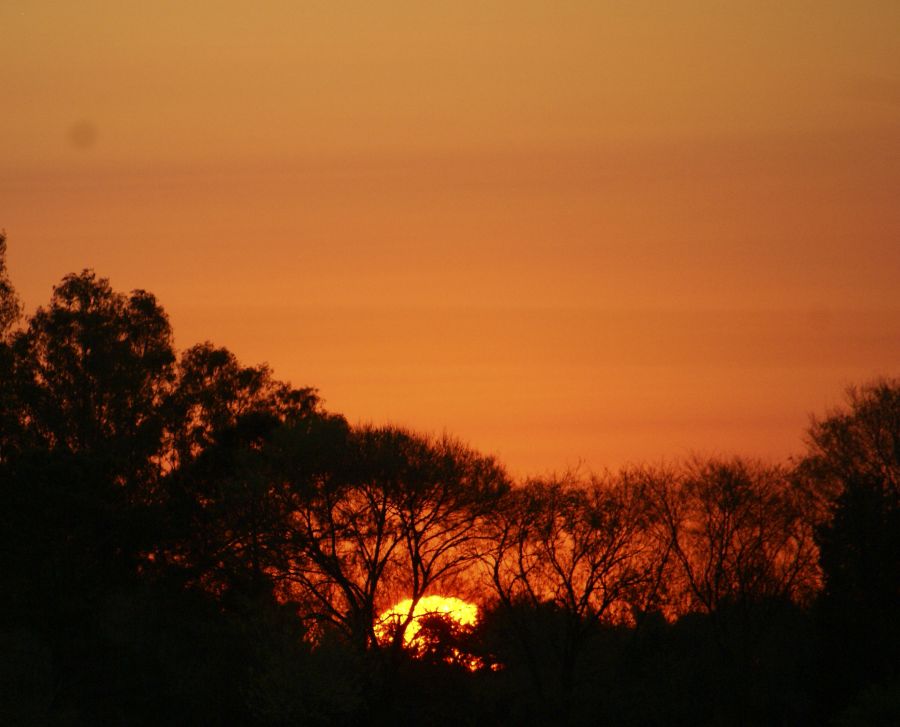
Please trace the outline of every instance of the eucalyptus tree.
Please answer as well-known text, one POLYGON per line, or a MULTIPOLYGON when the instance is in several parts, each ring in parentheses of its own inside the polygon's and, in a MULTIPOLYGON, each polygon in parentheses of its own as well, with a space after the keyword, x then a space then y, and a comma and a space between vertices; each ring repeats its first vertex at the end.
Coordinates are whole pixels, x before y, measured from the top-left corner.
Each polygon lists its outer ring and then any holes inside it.
MULTIPOLYGON (((175 382, 174 355, 169 319, 152 294, 139 289, 127 294, 115 292, 107 280, 86 269, 81 274, 69 274, 53 290, 49 305, 38 308, 25 327, 15 334, 13 345, 16 402, 21 423, 23 456, 17 471, 31 490, 28 503, 44 502, 45 512, 34 525, 43 535, 34 534, 49 548, 59 545, 47 561, 84 557, 82 578, 87 582, 88 572, 111 581, 113 571, 123 576, 135 569, 140 552, 153 537, 167 421, 165 404, 175 382)), ((62 573, 69 567, 60 565, 50 572, 62 573)))
POLYGON ((321 412, 321 402, 315 390, 308 387, 296 388, 276 379, 268 365, 244 366, 229 349, 205 342, 190 347, 180 355, 177 365, 177 384, 172 393, 170 406, 174 420, 171 435, 172 466, 179 466, 189 461, 235 428, 242 419, 268 417, 281 423, 321 412))
POLYGON ((279 478, 273 467, 273 440, 284 427, 308 427, 308 422, 328 418, 314 389, 296 388, 276 379, 267 365, 243 366, 230 350, 206 342, 183 351, 177 365, 177 382, 167 403, 171 424, 166 445, 168 475, 165 481, 171 537, 160 542, 153 556, 157 566, 173 566, 184 579, 220 594, 233 590, 259 595, 272 589, 272 577, 281 561, 280 540, 284 515, 277 494, 279 478))
POLYGON ((113 291, 108 280, 88 270, 66 276, 53 291, 49 306, 38 309, 15 339, 15 355, 26 427, 35 444, 56 452, 87 457, 108 476, 120 484, 158 476, 166 426, 165 403, 175 383, 175 357, 168 318, 152 294, 138 289, 127 295, 113 291))
POLYGON ((166 314, 151 294, 139 289, 128 294, 114 291, 107 280, 88 270, 67 276, 54 288, 48 305, 39 308, 11 337, 11 381, 4 382, 4 406, 11 405, 16 429, 15 443, 0 475, 4 504, 0 541, 4 622, 14 625, 48 650, 54 689, 62 701, 79 699, 78 689, 99 689, 107 674, 85 675, 85 663, 100 664, 112 674, 115 649, 107 650, 112 631, 101 614, 135 610, 116 608, 115 602, 139 591, 144 556, 159 536, 166 516, 160 494, 167 423, 166 401, 176 380, 171 332, 166 314))

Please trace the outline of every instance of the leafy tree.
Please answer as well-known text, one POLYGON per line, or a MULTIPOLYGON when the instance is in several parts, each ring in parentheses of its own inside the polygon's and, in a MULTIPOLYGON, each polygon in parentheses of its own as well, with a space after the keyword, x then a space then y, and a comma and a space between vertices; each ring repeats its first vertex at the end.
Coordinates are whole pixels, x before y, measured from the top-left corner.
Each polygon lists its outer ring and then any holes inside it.
POLYGON ((159 491, 166 426, 165 403, 174 381, 174 357, 168 320, 153 296, 141 290, 127 295, 114 292, 106 280, 88 271, 66 277, 54 290, 49 306, 40 309, 12 337, 10 377, 4 380, 5 401, 4 444, 8 443, 6 419, 15 420, 15 446, 6 448, 1 481, 5 503, 0 546, 4 623, 14 625, 48 653, 53 675, 55 710, 66 710, 100 692, 115 648, 104 636, 107 625, 100 617, 119 593, 138 588, 143 554, 161 529, 159 491))
POLYGON ((232 352, 207 342, 190 348, 181 355, 177 368, 178 382, 173 394, 171 404, 176 423, 173 434, 173 465, 186 463, 234 429, 240 421, 253 417, 282 422, 310 415, 318 411, 320 402, 315 390, 308 388, 295 389, 286 383, 276 380, 267 365, 242 366, 232 352))
POLYGON ((22 309, 14 288, 9 278, 6 263, 6 252, 7 248, 5 231, 0 231, 0 338, 5 337, 9 331, 20 318, 22 309))
POLYGON ((15 371, 11 335, 13 327, 21 316, 21 305, 6 270, 6 234, 0 231, 0 468, 18 442, 21 425, 21 418, 14 383, 15 371))
POLYGON ((174 569, 189 582, 221 594, 233 588, 258 594, 272 589, 271 572, 280 557, 278 546, 284 514, 276 494, 278 475, 274 473, 270 453, 273 438, 286 426, 311 437, 311 424, 327 418, 313 389, 296 389, 275 379, 267 366, 243 367, 231 351, 206 343, 192 347, 182 354, 177 368, 178 380, 168 404, 172 422, 168 452, 169 474, 165 481, 171 537, 159 543, 154 555, 157 567, 174 569))
POLYGON ((166 422, 163 407, 175 380, 172 334, 167 317, 152 294, 138 289, 129 295, 113 292, 108 281, 85 269, 81 274, 66 276, 54 290, 49 307, 39 308, 15 342, 26 426, 35 444, 54 452, 85 456, 97 464, 107 476, 120 484, 135 477, 158 477, 166 422))
POLYGON ((15 525, 15 549, 31 553, 21 563, 42 562, 32 578, 22 574, 45 597, 76 603, 75 591, 87 598, 90 587, 99 588, 134 576, 141 554, 153 537, 158 523, 157 494, 166 421, 164 404, 174 382, 174 357, 168 320, 153 296, 141 290, 125 295, 114 292, 107 281, 86 270, 82 274, 66 276, 54 290, 49 307, 39 309, 14 339, 13 364, 16 417, 20 425, 18 454, 10 472, 10 500, 17 504, 11 511, 21 518, 15 525))
POLYGON ((845 406, 832 411, 824 418, 813 418, 807 434, 808 452, 799 465, 799 474, 810 480, 831 500, 844 491, 863 481, 877 482, 887 495, 900 492, 900 379, 881 379, 860 387, 851 387, 847 390, 845 406))
POLYGON ((65 276, 48 303, 20 326, 21 308, 5 269, 5 237, 0 233, 0 549, 0 642, 10 655, 0 672, 0 721, 104 724, 194 722, 229 724, 439 723, 732 724, 818 724, 843 711, 842 723, 891 719, 896 712, 900 627, 900 382, 885 379, 850 391, 847 406, 811 423, 807 456, 792 470, 739 459, 696 460, 670 468, 639 467, 603 477, 532 480, 513 488, 501 465, 448 437, 428 437, 397 427, 355 427, 324 409, 316 391, 279 382, 266 365, 245 366, 229 351, 204 342, 176 357, 166 313, 145 290, 123 295, 91 271, 65 276), (414 649, 401 649, 420 600, 431 593, 468 597, 483 585, 494 595, 474 629, 434 613, 420 619, 414 649), (407 598, 411 606, 388 628, 375 628, 379 612, 407 598), (813 680, 823 685, 818 714, 809 706, 813 680), (813 611, 809 601, 825 585, 813 611))
POLYGON ((825 585, 821 606, 823 641, 831 657, 824 682, 830 685, 828 696, 852 694, 852 690, 897 674, 900 661, 900 629, 895 616, 900 610, 900 381, 886 379, 848 390, 846 406, 812 422, 808 434, 808 454, 797 466, 798 479, 810 489, 817 490, 828 507, 816 533, 825 585))

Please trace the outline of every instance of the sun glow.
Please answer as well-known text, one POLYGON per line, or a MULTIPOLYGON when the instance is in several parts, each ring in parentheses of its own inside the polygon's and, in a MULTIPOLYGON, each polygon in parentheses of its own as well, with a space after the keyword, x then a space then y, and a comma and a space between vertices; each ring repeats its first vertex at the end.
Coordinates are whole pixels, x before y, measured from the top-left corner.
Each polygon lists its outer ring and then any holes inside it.
MULTIPOLYGON (((462 627, 473 627, 478 621, 478 607, 459 598, 437 595, 422 597, 417 603, 404 633, 404 645, 408 647, 417 647, 423 620, 436 616, 447 619, 462 627)), ((382 641, 389 639, 394 631, 401 626, 408 616, 413 604, 412 599, 405 599, 384 612, 379 617, 375 625, 376 636, 382 641)))
POLYGON ((403 600, 381 614, 375 624, 375 633, 380 643, 389 644, 403 627, 403 647, 417 658, 440 661, 465 667, 473 672, 485 667, 485 661, 479 656, 471 653, 466 645, 467 636, 478 621, 479 615, 477 606, 455 597, 432 595, 421 598, 413 609, 412 599, 403 600))

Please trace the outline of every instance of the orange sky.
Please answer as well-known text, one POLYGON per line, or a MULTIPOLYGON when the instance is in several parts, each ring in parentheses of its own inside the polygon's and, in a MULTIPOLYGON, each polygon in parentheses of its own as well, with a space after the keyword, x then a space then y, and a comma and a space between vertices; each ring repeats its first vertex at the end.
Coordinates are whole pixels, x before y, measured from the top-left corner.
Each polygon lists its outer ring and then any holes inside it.
POLYGON ((207 338, 230 347, 247 363, 267 360, 281 378, 318 387, 328 406, 356 420, 391 421, 430 431, 446 430, 503 459, 517 474, 564 468, 582 461, 594 469, 698 451, 782 457, 799 450, 807 415, 839 402, 843 386, 880 374, 900 375, 900 4, 896 0, 723 2, 719 0, 365 2, 361 0, 172 2, 1 0, 0 226, 8 230, 10 271, 30 310, 44 301, 64 273, 92 265, 119 289, 144 287, 157 294, 171 315, 180 347, 207 338))

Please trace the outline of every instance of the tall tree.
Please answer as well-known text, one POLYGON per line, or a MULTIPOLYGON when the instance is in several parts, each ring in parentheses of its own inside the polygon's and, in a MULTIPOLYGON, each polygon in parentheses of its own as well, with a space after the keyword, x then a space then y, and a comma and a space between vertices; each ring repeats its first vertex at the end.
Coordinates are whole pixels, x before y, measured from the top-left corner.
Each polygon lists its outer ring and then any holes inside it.
POLYGON ((676 611, 695 610, 713 614, 725 606, 754 607, 766 601, 787 601, 808 602, 818 586, 817 557, 806 500, 793 486, 783 468, 735 458, 731 460, 693 460, 669 477, 658 478, 651 491, 663 536, 670 543, 675 567, 670 573, 674 588, 676 611))
POLYGON ((797 468, 799 480, 820 493, 828 506, 817 531, 824 582, 822 608, 825 639, 834 655, 841 652, 831 670, 844 676, 835 687, 836 692, 897 673, 900 662, 900 632, 895 615, 900 611, 900 380, 886 379, 848 390, 846 405, 822 419, 813 419, 808 434, 808 452, 797 468))
POLYGON ((167 317, 152 294, 138 289, 127 296, 113 291, 108 281, 88 270, 67 276, 54 289, 49 307, 39 308, 15 342, 27 427, 35 442, 49 450, 87 457, 106 475, 121 484, 130 479, 159 476, 166 422, 164 405, 175 380, 172 334, 167 317))
POLYGON ((19 319, 21 315, 21 304, 9 277, 6 264, 6 258, 7 244, 5 231, 0 231, 0 338, 4 338, 12 327, 19 319))
POLYGON ((162 520, 159 493, 167 416, 164 407, 174 379, 171 333, 166 315, 151 294, 140 290, 125 295, 114 291, 106 280, 88 271, 66 277, 54 289, 49 306, 40 308, 12 338, 13 403, 20 436, 1 477, 5 504, 0 547, 4 615, 49 653, 55 697, 63 710, 69 704, 93 705, 99 712, 110 706, 90 698, 101 693, 111 676, 128 671, 116 668, 115 648, 109 649, 109 613, 130 617, 135 610, 115 606, 113 602, 140 588, 142 558, 159 533, 162 520))
POLYGON ((152 295, 139 290, 127 295, 114 292, 106 280, 88 271, 66 277, 54 290, 49 306, 38 309, 25 328, 15 334, 13 343, 14 395, 21 432, 18 458, 9 478, 20 517, 17 542, 44 565, 24 577, 46 597, 72 589, 88 599, 91 584, 99 589, 133 575, 157 527, 157 495, 166 422, 165 403, 174 379, 171 333, 167 317, 152 295))
POLYGON ((177 367, 178 379, 168 403, 172 424, 167 451, 169 474, 165 482, 169 508, 170 538, 159 543, 154 556, 158 565, 175 567, 180 577, 220 594, 233 589, 259 594, 272 589, 271 572, 280 556, 277 544, 283 512, 276 494, 280 476, 273 469, 272 442, 286 426, 298 437, 313 438, 314 423, 331 417, 324 413, 314 389, 296 389, 274 378, 268 366, 243 366, 231 351, 206 343, 192 347, 182 354, 177 367))
POLYGON ((808 454, 798 467, 799 475, 826 494, 831 512, 818 529, 826 597, 844 601, 847 608, 871 607, 881 609, 900 607, 900 380, 881 380, 863 387, 848 389, 847 407, 833 412, 824 419, 814 419, 808 433, 808 454))
POLYGON ((9 277, 6 265, 6 237, 4 232, 0 230, 0 468, 16 444, 21 421, 14 383, 15 374, 13 352, 11 344, 11 335, 13 327, 18 321, 21 315, 21 305, 9 277))
POLYGON ((172 445, 173 467, 188 462, 228 432, 232 432, 240 420, 252 417, 273 419, 281 422, 310 415, 318 411, 321 402, 313 388, 295 388, 276 379, 267 365, 243 366, 231 351, 207 342, 191 347, 181 354, 177 367, 177 385, 173 393, 171 405, 175 422, 172 445))
POLYGON ((657 582, 658 552, 649 528, 650 511, 640 489, 629 482, 593 479, 586 483, 569 478, 559 481, 532 481, 512 491, 490 520, 491 543, 483 558, 491 583, 511 626, 511 633, 520 643, 537 691, 545 689, 546 664, 541 656, 543 637, 527 619, 538 611, 549 608, 559 616, 562 631, 552 636, 558 683, 565 710, 575 685, 580 655, 601 625, 629 622, 634 604, 647 604, 646 588, 657 582))
POLYGON ((291 568, 287 575, 296 596, 310 602, 312 615, 340 629, 355 643, 364 649, 376 644, 375 619, 380 611, 405 598, 412 599, 411 608, 394 633, 397 646, 418 602, 429 590, 459 575, 475 559, 481 532, 478 525, 508 486, 506 476, 496 463, 447 438, 433 440, 398 428, 359 428, 347 439, 342 464, 311 473, 303 470, 283 493, 289 499, 291 568))

